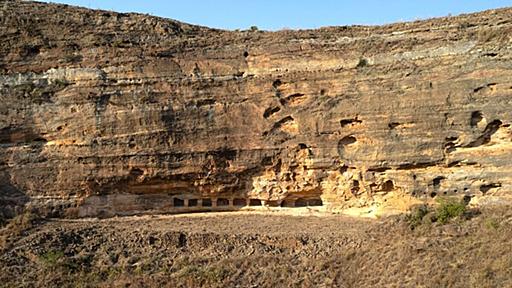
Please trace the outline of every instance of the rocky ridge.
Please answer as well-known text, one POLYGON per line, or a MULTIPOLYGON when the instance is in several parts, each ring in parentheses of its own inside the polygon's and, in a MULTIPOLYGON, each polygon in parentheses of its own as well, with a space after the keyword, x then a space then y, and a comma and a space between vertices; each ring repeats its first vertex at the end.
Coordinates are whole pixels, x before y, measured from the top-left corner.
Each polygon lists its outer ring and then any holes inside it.
POLYGON ((142 14, 125 14, 44 3, 19 1, 1 1, 0 6, 0 202, 3 217, 11 217, 27 205, 48 208, 53 216, 104 216, 201 210, 227 210, 263 207, 316 207, 321 210, 336 211, 352 207, 400 207, 416 201, 429 201, 444 194, 479 198, 489 202, 508 196, 512 183, 510 109, 512 90, 512 9, 491 10, 474 14, 381 26, 330 27, 313 30, 267 32, 263 31, 227 31, 196 26, 142 14))

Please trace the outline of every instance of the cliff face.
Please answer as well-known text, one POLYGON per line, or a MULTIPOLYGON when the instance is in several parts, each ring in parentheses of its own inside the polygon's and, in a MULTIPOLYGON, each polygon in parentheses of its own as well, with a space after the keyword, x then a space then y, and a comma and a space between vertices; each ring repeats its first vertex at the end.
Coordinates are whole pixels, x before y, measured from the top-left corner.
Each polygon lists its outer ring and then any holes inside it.
POLYGON ((507 195, 512 187, 511 103, 512 89, 512 9, 504 9, 463 16, 374 27, 336 27, 313 30, 269 32, 255 31, 232 32, 210 29, 144 15, 96 11, 60 5, 4 0, 0 5, 0 203, 6 216, 25 204, 49 207, 58 215, 62 212, 85 216, 181 211, 189 209, 228 209, 250 205, 287 206, 319 206, 331 210, 353 207, 385 206, 388 200, 411 196, 420 200, 446 195, 507 195))

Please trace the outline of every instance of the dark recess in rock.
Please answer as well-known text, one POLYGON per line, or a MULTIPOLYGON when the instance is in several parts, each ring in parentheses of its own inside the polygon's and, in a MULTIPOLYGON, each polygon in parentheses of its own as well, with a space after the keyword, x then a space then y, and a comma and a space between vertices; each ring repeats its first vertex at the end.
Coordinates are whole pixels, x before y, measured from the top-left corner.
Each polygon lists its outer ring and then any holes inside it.
POLYGON ((340 124, 342 128, 348 125, 355 124, 359 124, 363 122, 360 120, 356 117, 357 118, 345 119, 340 120, 340 124))
POLYGON ((485 129, 479 137, 465 146, 466 147, 477 147, 489 143, 492 135, 497 132, 502 123, 500 120, 495 120, 493 121, 487 125, 485 129))

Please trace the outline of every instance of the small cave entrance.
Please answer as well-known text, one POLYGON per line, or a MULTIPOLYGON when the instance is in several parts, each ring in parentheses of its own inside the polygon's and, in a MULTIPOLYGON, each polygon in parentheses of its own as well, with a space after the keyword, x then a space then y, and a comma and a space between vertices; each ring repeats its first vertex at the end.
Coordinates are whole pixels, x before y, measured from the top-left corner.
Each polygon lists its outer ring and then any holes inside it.
POLYGON ((280 111, 282 109, 279 107, 271 107, 267 108, 264 112, 263 116, 264 118, 268 118, 272 115, 280 111))
POLYGON ((184 200, 179 198, 173 198, 173 206, 176 207, 184 207, 185 205, 184 200))
POLYGON ((275 89, 280 86, 282 85, 282 81, 280 79, 276 79, 274 82, 273 80, 272 87, 275 89))
POLYGON ((501 183, 490 183, 492 184, 487 184, 481 185, 479 189, 482 193, 482 194, 486 194, 488 192, 492 189, 494 188, 498 188, 502 186, 501 183))
POLYGON ((281 206, 281 202, 279 201, 267 201, 266 205, 267 204, 270 207, 279 207, 281 206))
POLYGON ((352 194, 354 195, 358 195, 360 190, 360 185, 358 180, 354 180, 353 179, 352 184, 350 189, 352 194))
POLYGON ((345 153, 345 147, 353 144, 357 142, 357 139, 353 136, 346 136, 339 140, 337 147, 338 153, 338 155, 343 159, 345 159, 344 155, 345 153))
POLYGON ((306 207, 308 206, 308 202, 307 200, 302 198, 297 198, 295 202, 295 206, 293 207, 306 207))
POLYGON ((361 124, 362 122, 362 120, 359 120, 358 117, 354 117, 356 118, 344 119, 340 120, 340 124, 342 128, 349 125, 361 124))
POLYGON ((188 202, 188 207, 197 207, 198 205, 198 199, 189 199, 188 202))
POLYGON ((479 123, 484 120, 484 119, 483 115, 481 111, 476 111, 472 112, 470 120, 470 126, 472 127, 476 127, 478 124, 479 123))
POLYGON ((400 123, 396 122, 390 122, 389 124, 388 122, 388 127, 391 131, 392 130, 398 127, 399 125, 400 127, 400 123))
POLYGON ((217 206, 229 206, 229 200, 225 198, 218 198, 217 201, 217 206))
POLYGON ((141 169, 137 168, 132 168, 129 173, 129 176, 132 178, 136 178, 143 175, 144 173, 145 172, 141 169))
POLYGON ((290 199, 286 199, 281 202, 281 207, 295 207, 295 201, 290 199))
POLYGON ((235 198, 233 201, 233 205, 237 207, 241 207, 246 206, 247 203, 246 199, 240 198, 235 198))
POLYGON ((202 207, 212 207, 212 200, 208 198, 203 198, 202 201, 202 207))
POLYGON ((392 180, 389 180, 385 181, 382 185, 381 190, 385 192, 389 192, 393 190, 394 190, 394 184, 392 180))
POLYGON ((262 204, 260 199, 250 199, 249 202, 249 206, 262 206, 262 204))
POLYGON ((321 199, 319 198, 313 198, 308 200, 308 206, 323 206, 323 203, 321 199))
POLYGON ((439 190, 442 180, 447 179, 443 176, 439 176, 435 178, 434 178, 432 182, 432 184, 435 191, 439 190))

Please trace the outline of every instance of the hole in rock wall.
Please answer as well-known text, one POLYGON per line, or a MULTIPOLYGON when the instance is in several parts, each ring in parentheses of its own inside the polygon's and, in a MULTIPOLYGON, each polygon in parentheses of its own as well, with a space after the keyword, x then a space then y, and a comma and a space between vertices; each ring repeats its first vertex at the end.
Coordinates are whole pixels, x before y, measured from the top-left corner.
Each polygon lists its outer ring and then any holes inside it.
POLYGON ((281 207, 295 207, 295 202, 294 200, 286 199, 281 202, 281 207))
POLYGON ((378 167, 369 167, 367 170, 367 171, 372 172, 376 172, 381 173, 391 169, 390 167, 382 166, 378 167))
POLYGON ((225 198, 218 198, 217 201, 217 206, 229 206, 229 200, 225 198))
POLYGON ((382 185, 382 191, 389 192, 393 190, 394 190, 394 184, 392 180, 389 180, 385 181, 382 185))
POLYGON ((244 57, 248 57, 249 55, 248 51, 244 51, 243 54, 244 57))
POLYGON ((358 140, 355 137, 351 136, 347 136, 343 137, 339 142, 339 145, 344 146, 352 144, 356 142, 358 140))
POLYGON ((434 190, 435 188, 437 191, 440 187, 441 181, 445 179, 445 177, 441 176, 437 176, 439 177, 434 178, 432 183, 433 183, 434 190))
POLYGON ((308 146, 307 145, 303 143, 299 143, 298 145, 299 149, 303 150, 308 148, 308 146))
POLYGON ((365 67, 369 65, 369 61, 367 59, 363 58, 361 58, 358 63, 356 67, 357 68, 361 68, 365 67))
POLYGON ((240 198, 235 198, 233 201, 233 205, 239 207, 247 206, 246 205, 247 202, 246 199, 240 198))
POLYGON ((299 199, 296 199, 295 203, 295 207, 307 207, 308 203, 306 199, 301 198, 297 198, 299 199))
POLYGON ((128 144, 129 148, 134 148, 136 146, 135 141, 133 137, 130 137, 129 142, 128 144))
POLYGON ((212 200, 208 198, 203 198, 202 201, 202 206, 205 207, 212 207, 212 200))
POLYGON ((264 166, 269 166, 273 164, 273 160, 272 157, 268 156, 266 156, 261 160, 261 164, 264 166))
POLYGON ((281 206, 281 202, 277 201, 271 201, 273 200, 269 201, 266 202, 267 206, 272 207, 279 207, 281 206))
POLYGON ((250 199, 249 204, 249 206, 262 206, 261 201, 260 199, 250 199))
POLYGON ((394 129, 399 126, 400 126, 400 123, 396 122, 392 122, 388 124, 388 128, 392 130, 393 129, 394 129))
POLYGON ((481 111, 475 111, 471 113, 470 123, 471 127, 476 127, 480 121, 481 122, 484 118, 483 115, 481 111))
POLYGON ((488 191, 494 188, 498 188, 501 187, 501 184, 499 183, 493 183, 489 184, 485 184, 480 186, 480 191, 484 194, 488 192, 490 192, 488 191))
POLYGON ((339 155, 341 159, 345 159, 345 146, 350 145, 356 142, 357 140, 355 137, 351 136, 344 136, 338 143, 338 155, 339 155))
POLYGON ((322 206, 323 204, 321 198, 306 198, 308 199, 302 198, 297 198, 293 204, 293 202, 289 202, 283 205, 287 205, 282 207, 313 207, 322 206))
POLYGON ((353 180, 352 184, 351 191, 353 194, 357 194, 358 193, 360 189, 359 182, 358 180, 353 180))
POLYGON ((263 116, 264 118, 268 118, 272 115, 280 111, 282 109, 279 107, 269 107, 271 108, 267 108, 264 112, 263 116))
POLYGON ((23 46, 22 46, 20 50, 19 55, 23 57, 32 57, 38 55, 40 52, 40 48, 39 46, 25 45, 23 46))
POLYGON ((319 198, 312 198, 314 199, 309 199, 308 202, 308 206, 322 206, 323 204, 322 200, 319 198))
POLYGON ((473 92, 476 93, 482 92, 487 90, 488 89, 494 90, 497 84, 498 83, 490 83, 485 85, 484 85, 473 89, 473 92))
POLYGON ((291 95, 290 95, 283 99, 281 99, 280 103, 283 105, 289 104, 291 105, 300 103, 304 100, 305 96, 305 94, 301 93, 296 93, 291 95))
POLYGON ((280 79, 276 79, 272 84, 273 88, 276 88, 280 86, 281 84, 282 86, 282 83, 280 79))
POLYGON ((138 168, 132 168, 130 171, 129 175, 134 178, 138 177, 144 174, 144 171, 138 168))
POLYGON ((362 120, 360 120, 356 117, 357 118, 349 119, 344 119, 340 120, 340 124, 342 128, 348 125, 353 125, 362 123, 362 120))
POLYGON ((194 207, 198 206, 198 199, 189 199, 188 202, 188 206, 190 207, 194 207))
POLYGON ((177 198, 173 198, 173 206, 176 207, 182 207, 186 206, 184 204, 184 200, 182 199, 177 198))
POLYGON ((196 105, 198 107, 207 106, 211 106, 215 104, 216 102, 216 100, 214 99, 199 99, 201 100, 197 100, 196 105))
POLYGON ((273 127, 268 131, 266 131, 261 135, 266 136, 275 133, 279 131, 289 133, 296 133, 298 129, 298 126, 295 121, 293 117, 289 116, 286 117, 274 123, 273 127))
POLYGON ((485 129, 479 137, 475 140, 465 146, 466 147, 477 147, 489 143, 493 134, 496 133, 502 124, 502 121, 498 120, 494 120, 488 124, 485 129))

